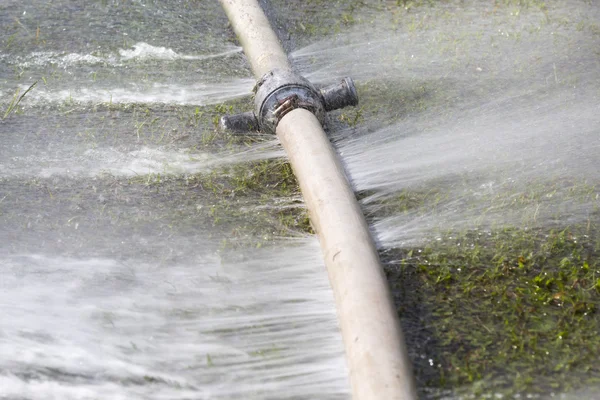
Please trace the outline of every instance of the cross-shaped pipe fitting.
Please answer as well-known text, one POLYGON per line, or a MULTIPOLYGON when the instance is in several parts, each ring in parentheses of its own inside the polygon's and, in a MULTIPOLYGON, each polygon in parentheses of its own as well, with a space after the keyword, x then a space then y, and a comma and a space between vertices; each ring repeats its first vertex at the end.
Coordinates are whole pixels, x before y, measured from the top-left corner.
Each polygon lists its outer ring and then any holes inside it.
POLYGON ((233 115, 227 115, 220 118, 219 127, 221 131, 232 133, 244 133, 255 131, 274 134, 279 121, 290 111, 297 108, 303 108, 312 112, 323 125, 325 118, 326 112, 348 106, 354 106, 358 104, 358 95, 352 79, 348 77, 344 78, 341 82, 318 90, 306 79, 300 75, 288 70, 275 69, 264 75, 257 83, 255 87, 255 111, 233 115))

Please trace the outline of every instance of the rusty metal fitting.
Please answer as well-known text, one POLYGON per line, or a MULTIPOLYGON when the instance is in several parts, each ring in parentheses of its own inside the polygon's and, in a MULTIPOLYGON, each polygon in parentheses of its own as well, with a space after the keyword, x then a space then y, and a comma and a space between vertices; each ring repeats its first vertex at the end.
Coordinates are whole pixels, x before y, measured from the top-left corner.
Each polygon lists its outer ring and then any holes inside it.
POLYGON ((326 112, 348 106, 354 106, 358 104, 358 96, 352 79, 348 77, 343 79, 340 83, 317 90, 308 80, 293 71, 275 69, 264 75, 257 83, 255 87, 255 108, 254 113, 249 112, 231 116, 223 116, 220 121, 219 126, 222 131, 233 133, 241 133, 259 130, 264 133, 274 134, 279 121, 290 111, 297 108, 302 108, 310 111, 324 124, 326 112))
POLYGON ((274 134, 279 121, 290 111, 297 108, 303 108, 309 110, 323 123, 325 115, 325 108, 319 92, 314 87, 310 82, 301 76, 291 71, 275 69, 266 74, 258 81, 256 86, 255 107, 255 114, 259 124, 260 130, 264 133, 270 133, 274 134))

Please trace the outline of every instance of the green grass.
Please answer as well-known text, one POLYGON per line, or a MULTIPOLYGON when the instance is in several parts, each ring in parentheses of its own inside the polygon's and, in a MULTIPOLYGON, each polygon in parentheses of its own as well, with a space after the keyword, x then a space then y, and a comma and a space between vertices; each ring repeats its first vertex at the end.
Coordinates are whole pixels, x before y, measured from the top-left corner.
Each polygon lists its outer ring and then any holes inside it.
POLYGON ((155 254, 160 248, 166 260, 177 255, 171 255, 172 249, 178 246, 172 237, 206 241, 208 246, 221 249, 221 257, 236 256, 230 249, 270 246, 280 237, 297 237, 312 233, 307 211, 301 201, 297 185, 289 164, 281 160, 271 160, 236 165, 206 173, 174 175, 148 174, 126 178, 104 174, 91 179, 79 179, 55 177, 48 179, 0 179, 4 191, 0 201, 0 222, 7 231, 14 233, 15 243, 26 247, 31 244, 26 234, 23 242, 17 239, 30 230, 40 233, 40 243, 46 243, 43 237, 46 232, 60 231, 60 242, 69 243, 69 248, 61 249, 65 254, 77 251, 78 243, 94 242, 99 255, 112 250, 122 257, 133 255, 144 258, 150 247, 155 254), (141 236, 148 239, 133 246, 124 243, 113 243, 113 235, 141 236))
POLYGON ((20 88, 18 88, 13 96, 13 97, 4 113, 3 117, 2 115, 2 120, 4 120, 8 118, 12 112, 16 110, 18 106, 21 101, 26 95, 26 94, 34 88, 37 83, 37 81, 36 81, 31 85, 21 94, 20 93, 20 88))
MULTIPOLYGON (((548 394, 600 383, 600 369, 595 361, 600 350, 600 315, 597 310, 600 305, 600 241, 596 227, 567 227, 561 230, 529 230, 510 228, 485 232, 469 231, 447 236, 440 242, 434 242, 421 248, 393 250, 383 255, 384 259, 402 260, 396 264, 388 263, 386 271, 399 300, 401 316, 408 320, 416 318, 410 315, 412 304, 419 302, 418 308, 427 312, 420 321, 430 338, 423 350, 427 355, 426 360, 415 358, 417 375, 422 385, 442 389, 454 389, 455 393, 479 396, 501 394, 511 398, 518 394, 548 394)), ((423 339, 413 337, 412 346, 423 339)))
MULTIPOLYGON (((376 198, 377 192, 359 192, 358 197, 368 202, 366 214, 371 223, 393 216, 417 218, 421 215, 440 216, 438 228, 427 228, 419 236, 419 245, 392 248, 382 251, 381 255, 403 324, 420 388, 429 390, 424 398, 441 398, 443 393, 476 398, 547 395, 597 386, 600 381, 600 369, 595 361, 600 350, 600 312, 600 212, 597 188, 585 181, 553 182, 544 184, 531 184, 521 193, 502 192, 494 195, 480 196, 466 215, 478 215, 471 221, 456 221, 463 229, 450 229, 443 219, 445 206, 451 198, 444 186, 399 191, 392 195, 376 198), (586 204, 588 216, 568 225, 556 218, 555 204, 586 204), (521 219, 512 223, 503 220, 511 211, 521 219), (489 216, 484 210, 494 210, 489 216)), ((469 210, 469 201, 459 206, 469 210)))
MULTIPOLYGON (((199 173, 176 177, 157 174, 138 176, 130 179, 129 184, 149 189, 153 188, 163 196, 172 192, 188 205, 197 204, 186 212, 191 212, 203 221, 199 226, 212 226, 223 238, 223 248, 248 246, 259 247, 268 244, 274 237, 302 235, 313 232, 309 220, 307 211, 301 201, 297 182, 288 163, 282 160, 276 159, 232 165, 214 170, 209 173, 199 173)), ((175 220, 181 216, 173 214, 175 220)))

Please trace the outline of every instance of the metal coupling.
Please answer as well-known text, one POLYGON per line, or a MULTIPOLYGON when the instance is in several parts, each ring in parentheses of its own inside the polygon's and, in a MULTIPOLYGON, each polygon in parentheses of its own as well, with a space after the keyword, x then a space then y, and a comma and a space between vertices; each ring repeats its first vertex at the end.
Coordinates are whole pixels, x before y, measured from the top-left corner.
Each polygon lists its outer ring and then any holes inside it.
POLYGON ((354 106, 358 105, 358 95, 352 79, 349 77, 345 77, 341 83, 322 88, 320 92, 324 102, 325 109, 327 112, 349 106, 354 106))
POLYGON ((288 70, 275 69, 264 75, 257 83, 255 87, 255 111, 240 114, 223 116, 220 120, 219 127, 221 131, 232 133, 245 133, 259 130, 265 133, 274 134, 279 121, 290 111, 297 108, 302 108, 310 111, 324 124, 326 112, 349 106, 354 106, 358 104, 358 95, 352 79, 348 77, 344 78, 341 82, 318 90, 306 79, 300 75, 288 70))

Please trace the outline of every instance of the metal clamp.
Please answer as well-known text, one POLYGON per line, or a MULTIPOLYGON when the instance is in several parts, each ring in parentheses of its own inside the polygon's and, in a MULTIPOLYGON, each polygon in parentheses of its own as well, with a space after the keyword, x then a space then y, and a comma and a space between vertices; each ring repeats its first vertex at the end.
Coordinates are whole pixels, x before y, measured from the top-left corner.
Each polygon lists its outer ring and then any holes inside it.
POLYGON ((343 79, 340 83, 317 90, 307 79, 291 71, 275 69, 269 72, 258 81, 255 88, 255 111, 240 114, 223 116, 220 120, 219 127, 221 131, 232 133, 243 133, 260 130, 264 133, 274 134, 279 121, 290 111, 297 108, 301 108, 309 110, 318 118, 321 123, 325 122, 325 112, 349 106, 354 106, 358 104, 358 96, 352 79, 348 77, 343 79))

